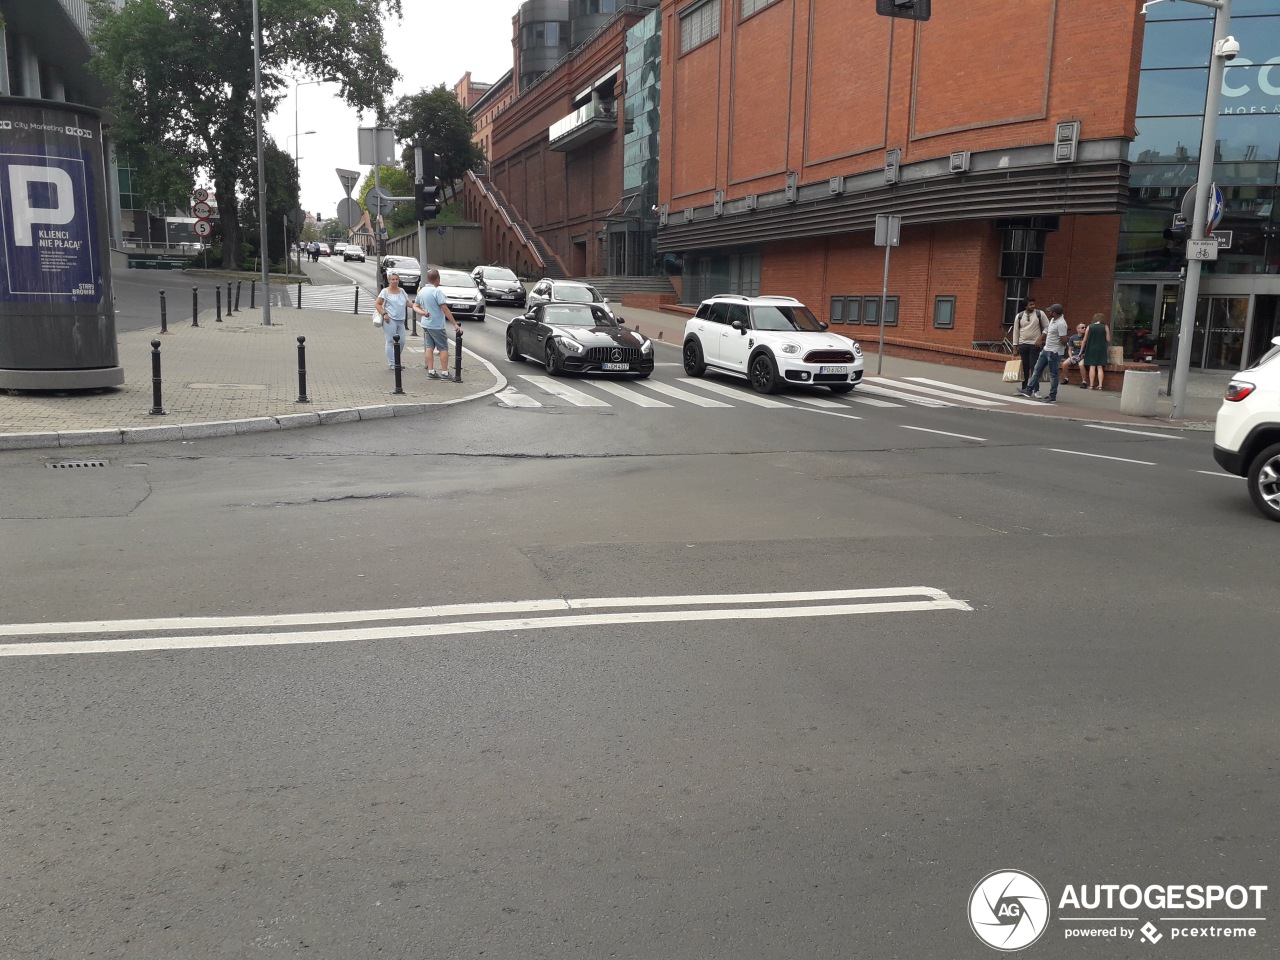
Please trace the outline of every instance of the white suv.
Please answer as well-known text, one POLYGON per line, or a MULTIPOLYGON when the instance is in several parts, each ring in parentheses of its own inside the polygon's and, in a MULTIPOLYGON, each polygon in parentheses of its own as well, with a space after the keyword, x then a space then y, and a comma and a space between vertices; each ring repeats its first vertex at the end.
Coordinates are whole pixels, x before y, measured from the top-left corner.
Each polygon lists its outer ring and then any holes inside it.
POLYGON ((836 393, 848 393, 863 377, 863 359, 860 344, 847 337, 827 332, 827 323, 818 320, 800 301, 790 297, 750 297, 739 295, 718 295, 702 302, 695 316, 687 322, 684 333, 683 360, 685 372, 692 377, 702 376, 707 368, 746 376, 757 392, 774 393, 785 383, 826 386, 836 393))
POLYGON ((1273 348, 1249 368, 1235 375, 1230 382, 1216 420, 1214 455, 1219 465, 1229 472, 1247 479, 1250 494, 1258 510, 1270 520, 1280 521, 1280 336, 1272 340, 1273 348))

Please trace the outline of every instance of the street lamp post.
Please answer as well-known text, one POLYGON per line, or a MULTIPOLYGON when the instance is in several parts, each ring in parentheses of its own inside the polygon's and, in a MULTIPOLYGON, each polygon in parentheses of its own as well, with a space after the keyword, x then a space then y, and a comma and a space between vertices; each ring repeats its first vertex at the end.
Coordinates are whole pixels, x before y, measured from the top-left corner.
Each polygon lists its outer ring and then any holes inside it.
MULTIPOLYGON (((1239 47, 1228 36, 1231 12, 1231 0, 1184 0, 1188 2, 1215 8, 1215 24, 1196 186, 1194 210, 1187 247, 1189 256, 1181 312, 1172 391, 1172 418, 1180 418, 1185 410, 1192 347, 1202 269, 1200 260, 1194 257, 1210 226, 1209 215, 1213 186, 1213 170, 1216 157, 1216 129, 1226 62, 1236 57, 1239 47)), ((1152 0, 1144 5, 1143 12, 1153 3, 1161 0, 1152 0)))
POLYGON ((257 172, 259 200, 260 247, 262 278, 264 286, 262 325, 271 325, 270 310, 269 266, 267 223, 264 142, 261 85, 261 32, 258 0, 253 0, 252 6, 255 94, 256 135, 257 139, 257 172))
MULTIPOLYGON (((295 103, 295 134, 287 136, 286 140, 294 139, 295 168, 295 172, 299 179, 299 190, 300 192, 300 168, 299 164, 300 160, 298 153, 300 141, 300 136, 315 134, 318 131, 312 130, 303 132, 300 134, 296 132, 296 126, 297 120, 295 103)), ((299 249, 297 256, 298 270, 301 274, 301 253, 299 249)), ((299 193, 299 208, 301 208, 301 198, 299 193)), ((295 84, 295 96, 296 94, 296 82, 295 84)))

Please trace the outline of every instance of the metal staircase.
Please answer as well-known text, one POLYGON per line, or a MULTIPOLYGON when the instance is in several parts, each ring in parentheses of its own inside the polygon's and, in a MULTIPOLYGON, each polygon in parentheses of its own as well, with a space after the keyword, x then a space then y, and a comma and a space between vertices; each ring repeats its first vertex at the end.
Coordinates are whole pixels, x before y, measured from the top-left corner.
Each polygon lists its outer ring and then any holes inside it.
POLYGON ((478 176, 468 171, 467 178, 499 213, 525 248, 534 256, 541 275, 557 279, 567 279, 569 275, 564 264, 554 251, 549 248, 532 227, 518 212, 505 197, 500 190, 483 176, 478 176))

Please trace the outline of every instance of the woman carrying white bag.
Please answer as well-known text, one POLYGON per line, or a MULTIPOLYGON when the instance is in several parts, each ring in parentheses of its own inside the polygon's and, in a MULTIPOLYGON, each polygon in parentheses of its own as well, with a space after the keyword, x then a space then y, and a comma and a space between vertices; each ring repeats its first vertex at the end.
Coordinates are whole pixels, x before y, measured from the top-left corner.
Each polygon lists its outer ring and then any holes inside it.
POLYGON ((395 358, 393 337, 399 336, 402 352, 406 345, 406 326, 408 295, 400 286, 400 276, 396 273, 391 273, 388 277, 388 285, 379 294, 375 302, 375 323, 380 323, 384 333, 388 369, 395 370, 395 358))

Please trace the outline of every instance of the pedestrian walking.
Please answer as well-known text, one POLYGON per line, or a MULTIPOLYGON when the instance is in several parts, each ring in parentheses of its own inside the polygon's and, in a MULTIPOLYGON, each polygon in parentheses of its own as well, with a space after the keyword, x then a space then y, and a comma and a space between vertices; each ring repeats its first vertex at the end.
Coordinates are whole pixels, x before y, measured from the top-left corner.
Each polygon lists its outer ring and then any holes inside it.
POLYGON ((1063 385, 1069 385, 1069 373, 1074 368, 1078 373, 1081 387, 1088 387, 1082 363, 1082 353, 1083 341, 1087 326, 1083 323, 1077 323, 1075 333, 1067 340, 1067 352, 1062 367, 1062 381, 1063 385))
POLYGON ((1030 378, 1045 340, 1045 331, 1048 325, 1048 319, 1043 311, 1037 309, 1035 298, 1028 297, 1023 311, 1016 315, 1011 333, 1014 350, 1020 357, 1022 362, 1023 381, 1019 392, 1038 392, 1038 383, 1030 378))
POLYGON ((417 295, 413 303, 413 310, 425 318, 421 325, 423 340, 426 374, 428 378, 450 380, 452 376, 448 366, 448 337, 445 331, 446 319, 460 333, 462 328, 448 307, 445 293, 440 288, 440 275, 438 269, 430 268, 427 274, 427 284, 417 295), (433 363, 434 355, 439 352, 441 371, 436 373, 433 363))
POLYGON ((388 369, 395 370, 395 355, 393 337, 399 336, 402 349, 406 342, 405 334, 408 303, 408 293, 401 288, 399 274, 393 272, 388 277, 387 286, 381 290, 375 302, 375 309, 381 317, 386 347, 388 369))
POLYGON ((1105 367, 1109 360, 1110 332, 1102 314, 1098 313, 1093 316, 1092 321, 1086 331, 1082 347, 1082 361, 1086 371, 1087 383, 1090 389, 1102 390, 1105 377, 1105 367))
MULTIPOLYGON (((1043 339, 1043 347, 1040 351, 1031 379, 1032 384, 1038 385, 1042 371, 1047 369, 1050 374, 1050 391, 1048 396, 1041 399, 1046 403, 1056 403, 1059 383, 1059 371, 1061 358, 1066 345, 1069 328, 1063 313, 1062 305, 1054 303, 1048 310, 1048 320, 1043 339)), ((1035 392, 1025 387, 1021 392, 1026 397, 1036 396, 1035 392)))

